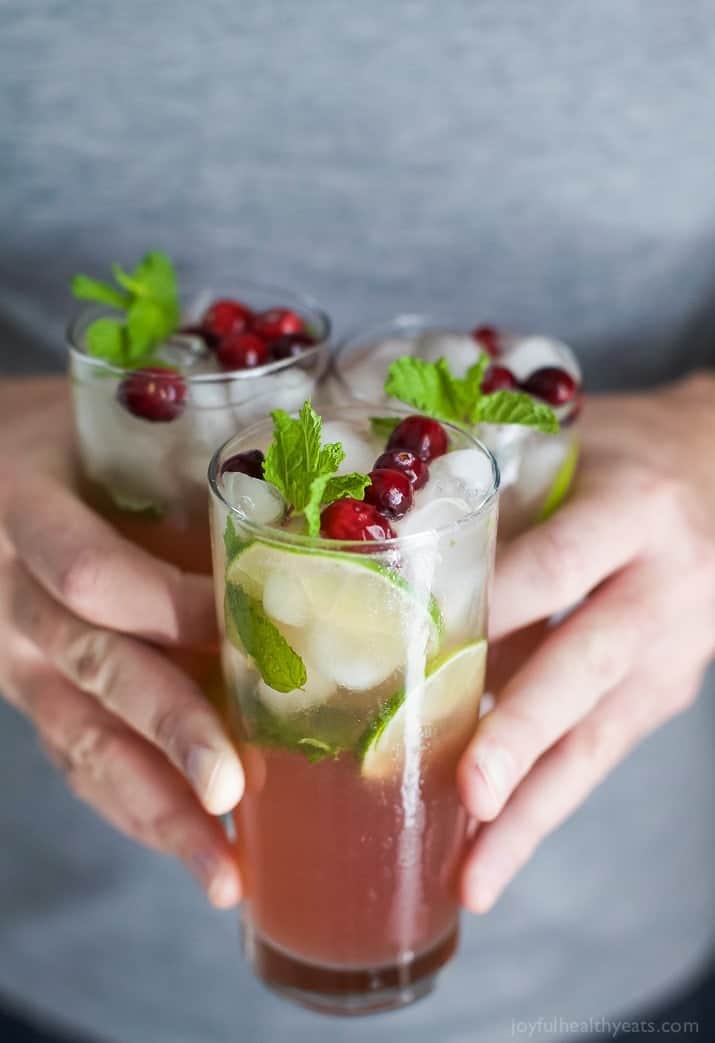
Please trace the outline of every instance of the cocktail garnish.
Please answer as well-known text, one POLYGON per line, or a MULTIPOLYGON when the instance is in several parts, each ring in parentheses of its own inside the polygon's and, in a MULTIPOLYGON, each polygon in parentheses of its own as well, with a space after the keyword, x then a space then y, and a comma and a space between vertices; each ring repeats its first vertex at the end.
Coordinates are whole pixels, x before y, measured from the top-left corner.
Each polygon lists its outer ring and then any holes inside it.
POLYGON ((89 353, 116 366, 124 368, 139 368, 148 364, 161 365, 154 358, 154 351, 179 327, 180 315, 176 275, 172 262, 166 254, 158 251, 148 252, 132 272, 125 272, 117 263, 111 267, 117 287, 82 274, 75 275, 71 284, 72 294, 79 299, 104 304, 126 314, 124 320, 107 316, 97 319, 88 326, 85 334, 89 353))

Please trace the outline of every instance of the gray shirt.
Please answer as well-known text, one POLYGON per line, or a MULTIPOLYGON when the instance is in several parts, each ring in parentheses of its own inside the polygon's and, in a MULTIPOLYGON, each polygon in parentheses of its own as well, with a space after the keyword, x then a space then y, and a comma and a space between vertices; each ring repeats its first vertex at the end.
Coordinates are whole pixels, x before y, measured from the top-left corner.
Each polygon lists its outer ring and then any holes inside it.
MULTIPOLYGON (((68 280, 78 270, 100 273, 115 259, 130 263, 150 247, 164 247, 198 280, 247 278, 309 289, 330 308, 339 327, 408 309, 435 312, 461 322, 488 321, 556 334, 577 348, 591 387, 645 386, 713 359, 715 339, 715 148, 711 131, 715 99, 715 12, 708 0, 553 0, 547 5, 514 0, 405 0, 393 3, 173 1, 7 0, 0 12, 0 359, 7 372, 61 367, 68 280)), ((462 950, 433 997, 411 1009, 365 1022, 339 1023, 284 1005, 256 985, 239 955, 235 915, 212 912, 181 868, 115 834, 71 797, 42 756, 28 724, 0 704, 0 992, 58 1019, 123 1043, 215 1043, 267 1041, 440 1040, 511 1040, 513 1019, 602 1017, 626 1012, 685 982, 711 950, 715 920, 715 817, 712 680, 699 704, 646 741, 536 854, 489 917, 465 917, 462 950)), ((531 1038, 558 1039, 549 1027, 531 1038)))

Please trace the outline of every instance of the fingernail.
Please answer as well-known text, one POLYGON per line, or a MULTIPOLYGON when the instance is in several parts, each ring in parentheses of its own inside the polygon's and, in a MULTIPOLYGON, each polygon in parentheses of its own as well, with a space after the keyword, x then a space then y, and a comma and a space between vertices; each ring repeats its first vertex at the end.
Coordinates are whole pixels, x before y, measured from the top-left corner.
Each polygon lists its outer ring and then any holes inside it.
POLYGON ((240 890, 235 872, 228 868, 222 860, 210 851, 196 852, 190 859, 188 864, 190 870, 205 890, 210 902, 217 907, 229 907, 235 905, 240 897, 240 890))
POLYGON ((480 868, 469 874, 466 885, 466 904, 469 910, 477 914, 483 914, 490 911, 499 895, 501 888, 497 882, 480 868))
POLYGON ((223 814, 233 809, 240 799, 244 788, 244 777, 240 763, 235 755, 203 746, 195 746, 190 751, 187 759, 186 772, 191 783, 207 810, 214 814, 223 814))
POLYGON ((221 908, 230 908, 240 900, 240 890, 235 872, 223 868, 214 878, 208 889, 208 896, 211 903, 215 906, 221 908))
POLYGON ((511 753, 500 747, 486 745, 477 748, 474 761, 475 767, 480 773, 484 781, 495 806, 495 811, 500 809, 506 800, 510 793, 514 776, 514 764, 511 753))

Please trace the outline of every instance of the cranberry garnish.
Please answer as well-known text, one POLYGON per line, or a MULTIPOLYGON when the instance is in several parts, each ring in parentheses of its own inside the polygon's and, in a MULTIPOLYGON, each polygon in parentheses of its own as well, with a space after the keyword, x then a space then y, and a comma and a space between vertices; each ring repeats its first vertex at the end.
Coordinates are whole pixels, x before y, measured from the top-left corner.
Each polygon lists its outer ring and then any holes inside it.
POLYGON ((371 483, 365 490, 365 502, 369 503, 376 507, 385 515, 392 518, 400 518, 412 507, 413 495, 412 486, 407 476, 402 472, 386 468, 377 468, 370 472, 371 483))
POLYGON ((212 303, 203 316, 200 325, 201 331, 209 343, 216 347, 224 337, 233 332, 238 332, 246 328, 252 319, 254 313, 246 305, 239 301, 231 299, 218 299, 212 303))
POLYGON ((473 329, 471 336, 490 356, 495 357, 499 355, 501 350, 500 337, 498 330, 491 326, 483 325, 473 329))
POLYGON ((296 313, 288 309, 276 308, 255 314, 251 326, 252 331, 258 336, 267 341, 274 341, 285 335, 300 333, 304 332, 304 323, 302 318, 296 313))
POLYGON ((314 339, 304 332, 292 334, 286 334, 269 343, 269 349, 272 359, 279 360, 295 357, 301 354, 305 348, 314 344, 314 339))
POLYGON ((123 378, 117 390, 117 399, 133 415, 152 422, 166 422, 174 420, 183 412, 186 395, 186 385, 182 376, 175 370, 157 367, 148 367, 133 370, 123 378))
POLYGON ((562 406, 573 399, 578 389, 577 383, 567 371, 558 367, 548 366, 535 370, 522 384, 523 390, 553 406, 562 406))
POLYGON ((258 479, 263 479, 263 471, 264 455, 262 451, 258 450, 249 450, 234 455, 228 458, 223 464, 221 468, 221 473, 232 472, 239 472, 258 479))
POLYGON ((414 490, 422 488, 427 482, 429 475, 429 466, 412 452, 408 450, 393 449, 385 452, 375 462, 375 470, 382 469, 389 469, 401 472, 406 475, 414 490))
POLYGON ((268 346, 261 338, 250 332, 234 332, 222 339, 217 349, 218 359, 224 369, 251 369, 265 364, 269 358, 268 346))
POLYGON ((514 390, 518 388, 518 382, 512 373, 508 368, 501 366, 491 366, 486 372, 482 382, 481 389, 484 393, 491 393, 500 390, 514 390))
POLYGON ((406 449, 413 453, 421 460, 427 462, 447 452, 448 446, 447 434, 442 426, 435 420, 428 417, 415 415, 407 417, 399 423, 388 440, 387 449, 406 449))
POLYGON ((351 498, 346 498, 335 501, 325 508, 321 515, 321 535, 333 539, 351 541, 380 541, 394 538, 395 534, 387 519, 371 504, 351 498))

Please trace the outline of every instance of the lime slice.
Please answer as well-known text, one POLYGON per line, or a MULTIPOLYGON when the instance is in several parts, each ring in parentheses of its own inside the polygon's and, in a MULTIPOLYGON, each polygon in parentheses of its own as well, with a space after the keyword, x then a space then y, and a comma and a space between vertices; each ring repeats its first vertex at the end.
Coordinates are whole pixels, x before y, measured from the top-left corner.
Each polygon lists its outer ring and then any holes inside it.
POLYGON ((570 489, 574 476, 579 455, 579 442, 573 441, 556 474, 547 495, 538 512, 536 519, 537 523, 545 521, 552 516, 564 501, 570 489))
POLYGON ((325 620, 345 631, 378 633, 391 640, 408 628, 411 634, 422 621, 428 630, 428 654, 433 655, 437 650, 444 626, 440 610, 433 596, 423 596, 393 570, 361 554, 324 551, 304 551, 255 541, 239 553, 230 564, 227 571, 227 583, 239 585, 252 597, 263 600, 267 585, 271 597, 264 602, 264 608, 274 619, 289 626, 325 620))
POLYGON ((479 702, 483 689, 486 664, 487 641, 481 640, 440 657, 431 664, 422 683, 408 692, 402 687, 386 700, 373 722, 359 740, 357 751, 362 763, 362 773, 365 778, 384 779, 399 770, 404 759, 405 731, 409 712, 414 712, 418 723, 420 743, 429 743, 430 748, 439 747, 443 741, 455 742, 464 739, 477 723, 479 702))

